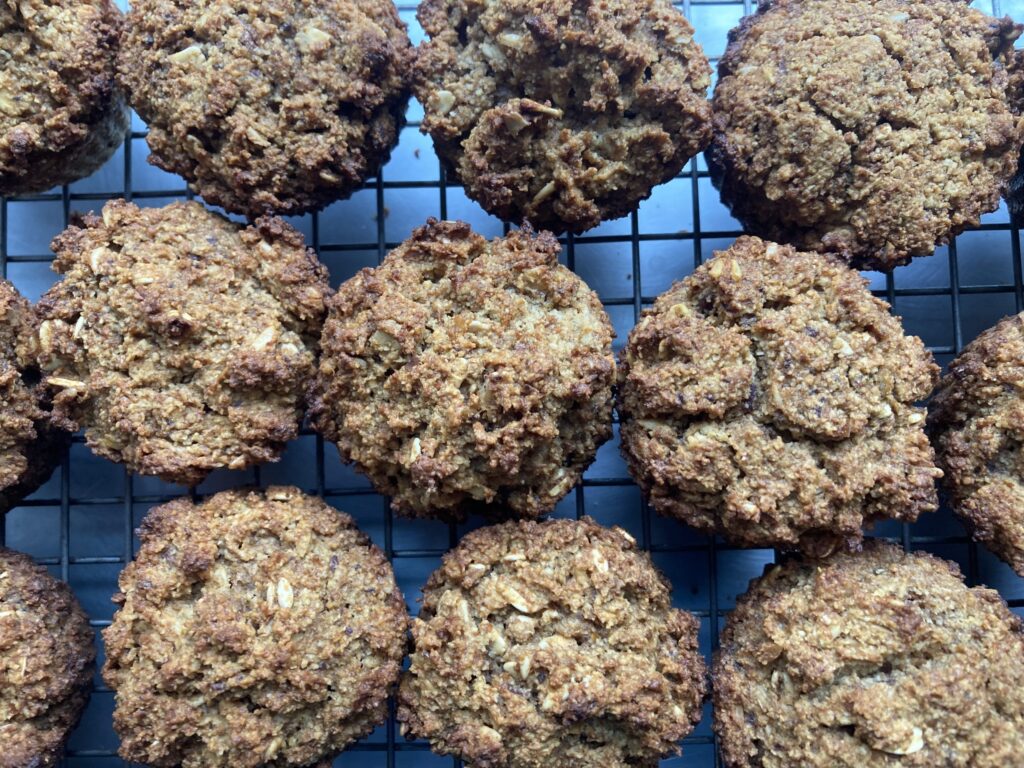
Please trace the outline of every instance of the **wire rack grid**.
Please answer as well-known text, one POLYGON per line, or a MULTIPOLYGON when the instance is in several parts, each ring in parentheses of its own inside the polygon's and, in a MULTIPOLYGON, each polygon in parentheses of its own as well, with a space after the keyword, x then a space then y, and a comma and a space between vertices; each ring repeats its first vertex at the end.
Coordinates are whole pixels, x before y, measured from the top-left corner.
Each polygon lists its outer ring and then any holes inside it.
MULTIPOLYGON (((72 586, 90 616, 102 658, 101 629, 110 623, 118 574, 138 546, 133 532, 149 508, 186 493, 200 496, 242 484, 291 483, 316 493, 351 514, 392 559, 399 584, 414 614, 419 589, 442 556, 470 527, 393 518, 386 500, 373 493, 366 481, 341 464, 333 448, 305 429, 280 462, 245 472, 216 472, 196 490, 132 475, 92 455, 79 434, 51 480, 0 524, 0 543, 27 552, 72 586)), ((711 185, 703 159, 698 157, 629 217, 605 224, 583 236, 564 238, 563 260, 599 293, 615 325, 620 346, 645 304, 741 233, 711 185)), ((1002 207, 952 244, 889 275, 866 273, 873 290, 892 304, 910 332, 921 335, 943 365, 967 342, 1006 314, 1024 310, 1020 233, 1002 207)), ((414 103, 394 154, 381 173, 350 198, 320 213, 292 220, 329 267, 334 285, 380 259, 429 216, 465 219, 484 235, 500 235, 508 226, 484 213, 446 178, 428 139, 417 131, 422 110, 414 103)), ((559 505, 555 516, 593 515, 600 523, 621 525, 635 535, 674 584, 674 603, 701 617, 701 647, 710 657, 723 619, 747 584, 775 557, 771 550, 740 550, 651 514, 619 458, 617 437, 603 447, 581 486, 559 505)), ((0 271, 33 301, 54 282, 48 244, 77 211, 97 210, 106 200, 119 197, 154 206, 191 196, 181 179, 146 165, 145 126, 134 117, 131 133, 114 159, 90 178, 45 194, 0 200, 0 271)), ((1015 611, 1024 615, 1024 580, 972 542, 946 508, 912 525, 882 524, 874 532, 911 548, 927 550, 959 562, 970 584, 985 583, 999 589, 1015 611)), ((89 707, 69 743, 63 765, 88 768, 128 765, 116 756, 118 741, 112 727, 113 695, 97 674, 89 707)), ((425 743, 402 741, 393 718, 337 759, 335 766, 405 768, 459 765, 452 758, 433 755, 425 743)), ((680 5, 713 63, 724 50, 727 33, 751 7, 751 0, 688 0, 680 5)), ((703 768, 719 765, 707 707, 704 719, 683 744, 683 756, 663 761, 663 766, 703 768)), ((980 0, 973 4, 985 12, 1024 19, 1024 0, 980 0)), ((398 4, 415 43, 424 36, 415 19, 416 4, 398 4)))

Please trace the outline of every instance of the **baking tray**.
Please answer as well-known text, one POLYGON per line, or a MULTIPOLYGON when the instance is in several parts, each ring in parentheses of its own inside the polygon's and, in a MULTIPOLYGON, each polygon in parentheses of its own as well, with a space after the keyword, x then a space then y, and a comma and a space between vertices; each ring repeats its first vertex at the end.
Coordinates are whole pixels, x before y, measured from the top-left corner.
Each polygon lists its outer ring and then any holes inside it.
MULTIPOLYGON (((306 429, 279 463, 244 472, 217 472, 194 491, 126 473, 121 467, 92 456, 79 435, 53 478, 0 525, 0 542, 30 554, 73 587, 97 632, 111 621, 117 575, 137 549, 133 532, 150 507, 190 492, 201 495, 246 483, 292 483, 318 494, 352 515, 393 560, 398 581, 413 613, 420 588, 443 554, 470 527, 395 518, 366 481, 340 463, 335 450, 306 429)), ((635 215, 605 224, 583 236, 566 238, 562 259, 599 293, 616 327, 618 350, 642 308, 713 252, 730 244, 740 232, 710 182, 703 159, 696 160, 675 179, 657 188, 635 215)), ((1024 310, 1020 232, 1010 222, 1004 205, 949 246, 888 276, 866 272, 873 290, 892 304, 910 332, 921 336, 944 365, 964 344, 1005 315, 1024 310)), ((381 174, 350 198, 314 215, 293 219, 328 267, 335 286, 364 266, 373 265, 429 216, 464 219, 486 236, 500 235, 507 227, 467 199, 461 188, 446 181, 429 139, 417 131, 422 111, 414 102, 398 146, 381 174)), ((592 515, 603 524, 620 524, 635 535, 674 584, 674 603, 701 616, 701 647, 710 656, 723 618, 750 580, 774 557, 771 550, 739 550, 649 513, 620 456, 617 436, 601 449, 583 484, 558 505, 556 516, 592 515)), ((189 196, 182 180, 146 164, 145 126, 135 117, 130 138, 107 165, 92 177, 46 194, 0 200, 0 271, 33 301, 55 281, 48 244, 66 225, 72 212, 99 209, 106 200, 123 196, 143 206, 157 206, 189 196)), ((958 561, 971 584, 985 583, 998 589, 1017 613, 1024 614, 1024 583, 991 554, 969 542, 962 526, 944 509, 913 525, 883 524, 874 533, 958 561)), ((64 765, 84 768, 122 767, 111 722, 113 695, 96 676, 94 693, 81 724, 69 741, 64 765)), ((335 765, 356 768, 422 768, 459 764, 450 758, 432 755, 424 742, 404 742, 393 720, 345 752, 335 765)), ((752 6, 749 2, 686 2, 679 6, 695 26, 698 39, 713 60, 724 51, 727 33, 752 6)), ((702 722, 683 744, 683 756, 664 761, 662 766, 707 768, 717 765, 709 707, 702 722)), ((1024 0, 984 0, 973 4, 985 12, 1024 19, 1024 0)), ((423 38, 412 3, 398 5, 415 43, 423 38)))

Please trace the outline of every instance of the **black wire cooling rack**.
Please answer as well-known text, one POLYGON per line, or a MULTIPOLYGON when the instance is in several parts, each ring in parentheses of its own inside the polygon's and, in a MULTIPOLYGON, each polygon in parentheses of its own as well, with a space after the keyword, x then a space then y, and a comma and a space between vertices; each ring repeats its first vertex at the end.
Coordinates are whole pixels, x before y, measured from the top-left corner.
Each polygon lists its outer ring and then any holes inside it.
MULTIPOLYGON (((99 630, 109 624, 118 573, 136 552, 135 529, 149 508, 187 493, 199 496, 242 484, 294 483, 352 514, 390 557, 412 612, 420 586, 467 527, 397 519, 363 479, 340 464, 335 450, 307 430, 288 450, 281 462, 244 473, 217 472, 196 490, 127 474, 123 469, 93 456, 78 435, 53 478, 0 525, 0 543, 29 553, 72 586, 90 616, 102 652, 99 630)), ((741 233, 712 188, 703 159, 697 158, 679 177, 658 188, 635 214, 564 242, 563 260, 599 292, 616 328, 620 346, 644 305, 741 233)), ((903 316, 908 331, 921 336, 944 365, 975 335, 1008 314, 1024 310, 1020 233, 1002 208, 954 243, 887 276, 866 272, 873 290, 903 316)), ((497 235, 508 228, 470 202, 458 186, 448 183, 427 138, 417 132, 421 111, 415 103, 391 161, 365 188, 322 213, 293 220, 328 265, 335 286, 364 266, 375 264, 428 216, 465 219, 484 235, 497 235)), ((555 511, 558 516, 592 515, 604 524, 619 524, 632 532, 673 582, 675 604, 701 616, 701 648, 710 656, 725 613, 774 554, 768 550, 739 550, 650 514, 619 458, 617 432, 578 487, 555 511)), ((121 151, 94 177, 46 194, 0 200, 0 271, 33 301, 57 278, 49 269, 48 241, 66 226, 73 212, 99 209, 106 200, 122 196, 141 205, 158 205, 190 196, 182 180, 146 165, 145 128, 136 118, 121 151)), ((961 526, 945 509, 912 525, 881 524, 874 533, 958 561, 971 584, 982 583, 998 588, 1016 612, 1024 614, 1024 582, 988 553, 970 542, 961 526)), ((111 724, 114 697, 97 675, 91 702, 67 749, 64 765, 85 768, 122 766, 111 724)), ((452 759, 432 755, 424 742, 404 742, 393 719, 339 757, 336 766, 406 768, 453 765, 452 759)), ((680 4, 712 61, 724 51, 727 31, 751 8, 751 2, 693 2, 680 4)), ((664 761, 662 766, 718 766, 709 710, 695 732, 683 742, 683 756, 664 761)), ((1024 0, 984 0, 973 4, 986 12, 1024 19, 1024 0)), ((398 6, 415 43, 422 38, 413 3, 398 6)))

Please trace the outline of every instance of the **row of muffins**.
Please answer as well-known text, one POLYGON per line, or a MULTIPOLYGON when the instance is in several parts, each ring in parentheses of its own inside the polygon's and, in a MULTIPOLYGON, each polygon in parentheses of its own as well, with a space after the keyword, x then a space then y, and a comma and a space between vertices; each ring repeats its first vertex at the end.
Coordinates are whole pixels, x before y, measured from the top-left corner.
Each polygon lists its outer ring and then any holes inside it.
POLYGON ((123 20, 109 0, 49 3, 21 0, 1 10, 8 59, 0 83, 0 194, 39 190, 86 175, 108 159, 128 124, 122 93, 148 124, 152 163, 184 177, 207 202, 247 216, 306 213, 350 194, 380 169, 398 138, 410 89, 424 106, 423 124, 448 170, 489 213, 543 230, 581 232, 634 210, 656 185, 676 176, 688 160, 707 147, 709 167, 725 201, 750 233, 805 249, 835 253, 854 266, 890 269, 945 242, 995 208, 1015 170, 1024 135, 1020 108, 1024 66, 1011 47, 1023 28, 1008 18, 991 18, 960 1, 856 0, 838 11, 829 0, 776 0, 762 4, 731 33, 712 103, 705 98, 712 71, 686 19, 666 0, 627 2, 426 0, 417 13, 429 39, 414 50, 390 0, 290 0, 283 2, 140 0, 123 20))
MULTIPOLYGON (((296 230, 270 216, 244 228, 189 202, 149 209, 115 200, 54 239, 55 269, 64 275, 33 308, 4 286, 4 402, 0 496, 8 508, 46 479, 70 433, 82 428, 93 451, 136 472, 194 486, 215 468, 241 469, 278 458, 299 430, 307 404, 311 423, 404 515, 458 520, 470 513, 535 517, 548 513, 578 482, 611 432, 616 388, 623 454, 653 509, 740 545, 823 552, 859 541, 863 526, 884 518, 911 522, 937 506, 935 454, 927 436, 924 401, 939 382, 939 369, 919 338, 907 336, 885 302, 872 296, 863 278, 835 258, 744 236, 657 299, 641 316, 616 363, 611 348, 614 331, 597 295, 559 262, 560 244, 551 234, 522 229, 488 242, 461 222, 430 222, 389 253, 379 267, 362 270, 332 294, 324 268, 296 230)), ((930 419, 957 508, 982 540, 1020 571, 1024 554, 1024 479, 1020 453, 1024 379, 1024 317, 1007 318, 966 349, 941 384, 930 419)))
MULTIPOLYGON (((292 487, 220 492, 200 503, 186 497, 152 510, 141 527, 139 554, 120 576, 114 620, 103 632, 106 654, 103 676, 115 694, 114 724, 124 759, 164 768, 249 767, 325 768, 337 753, 384 721, 397 685, 397 717, 406 738, 426 738, 437 753, 454 755, 474 768, 620 768, 658 765, 699 722, 708 687, 696 616, 672 607, 669 585, 627 532, 584 519, 507 522, 468 533, 428 580, 412 631, 409 668, 402 674, 410 620, 387 559, 344 514, 292 487)), ((993 590, 966 587, 954 564, 873 540, 863 551, 769 566, 727 617, 713 665, 714 725, 726 766, 943 766, 979 768, 1014 765, 1024 749, 1024 627, 993 590)), ((5 741, 0 767, 52 766, 86 702, 94 657, 91 629, 69 589, 23 555, 0 549, 0 715, 5 741)))

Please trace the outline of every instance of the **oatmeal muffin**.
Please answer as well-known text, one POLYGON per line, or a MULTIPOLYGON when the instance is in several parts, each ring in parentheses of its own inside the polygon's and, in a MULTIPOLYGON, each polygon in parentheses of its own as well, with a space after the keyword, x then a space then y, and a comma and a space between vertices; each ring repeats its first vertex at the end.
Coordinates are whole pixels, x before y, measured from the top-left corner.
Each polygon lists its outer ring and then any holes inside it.
POLYGON ((704 661, 698 650, 698 619, 671 606, 670 586, 625 530, 604 528, 588 519, 511 522, 471 532, 444 560, 424 589, 422 610, 412 626, 415 648, 400 687, 398 715, 405 736, 427 738, 436 752, 458 756, 475 768, 627 768, 653 768, 661 757, 679 753, 677 743, 699 722, 706 689, 704 661))
POLYGON ((1011 565, 1018 574, 1024 576, 1024 314, 1005 319, 970 343, 951 365, 932 402, 929 420, 954 507, 972 530, 975 537, 1011 565))
POLYGON ((244 229, 192 202, 142 209, 121 200, 106 204, 101 217, 89 214, 54 240, 55 270, 65 275, 40 301, 40 359, 53 399, 53 420, 70 431, 85 428, 87 441, 98 455, 127 465, 135 473, 158 476, 170 482, 195 485, 216 468, 241 469, 260 462, 277 460, 286 442, 296 437, 303 412, 305 383, 313 374, 328 287, 326 271, 297 231, 280 219, 265 217, 244 229))
POLYGON ((36 193, 86 177, 107 162, 124 138, 130 122, 123 95, 114 81, 121 15, 111 0, 9 0, 0 3, 0 195, 36 193))
POLYGON ((611 350, 612 326, 597 296, 577 276, 556 262, 561 246, 551 234, 520 230, 488 243, 465 223, 430 221, 390 254, 378 269, 365 269, 341 287, 331 301, 322 339, 323 353, 310 407, 313 424, 385 494, 393 497, 393 509, 406 515, 458 519, 472 509, 490 514, 535 516, 547 513, 576 484, 611 431, 614 361, 611 350))
POLYGON ((67 435, 50 427, 47 410, 49 405, 44 388, 39 385, 40 374, 35 360, 38 352, 36 315, 27 301, 19 295, 11 283, 0 279, 0 517, 49 478, 60 459, 67 442, 67 435))
POLYGON ((807 249, 834 252, 856 266, 889 270, 918 255, 926 255, 967 227, 977 225, 981 214, 995 209, 1015 166, 1024 134, 1024 125, 1007 103, 1007 68, 1020 27, 1008 18, 994 19, 957 0, 770 0, 731 32, 714 95, 714 139, 707 156, 712 175, 734 215, 753 233, 807 249))
POLYGON ((876 544, 857 554, 839 553, 817 564, 795 561, 771 568, 753 583, 726 622, 713 670, 715 725, 726 768, 877 768, 890 767, 999 768, 1018 764, 1024 751, 1024 638, 1021 624, 994 590, 966 587, 955 565, 923 553, 906 554, 891 545, 876 544))
POLYGON ((88 700, 95 659, 94 637, 87 618, 67 585, 51 577, 44 568, 33 563, 29 557, 0 547, 0 733, 2 737, 0 768, 48 768, 58 765, 66 739, 76 724, 88 700))
POLYGON ((387 697, 398 678, 405 649, 408 618, 388 560, 356 527, 351 518, 293 487, 270 487, 266 492, 239 490, 219 493, 199 505, 184 497, 151 511, 140 529, 141 545, 135 561, 120 575, 119 609, 104 636, 108 657, 102 674, 117 696, 113 724, 121 739, 121 757, 160 768, 328 768, 334 755, 387 717, 387 697))
MULTIPOLYGON (((1012 63, 1009 69, 1010 75, 1008 91, 1008 96, 1011 108, 1018 115, 1024 114, 1024 50, 1017 49, 1013 53, 1012 63)), ((1006 196, 1009 211, 1013 220, 1019 224, 1024 222, 1024 148, 1022 148, 1016 172, 1010 181, 1006 196)))
POLYGON ((119 77, 135 109, 149 124, 150 163, 183 176, 207 202, 252 217, 273 213, 296 215, 319 209, 352 193, 387 160, 403 122, 408 96, 405 80, 412 48, 392 0, 135 0, 129 12, 119 62, 119 77))
POLYGON ((779 546, 823 554, 837 546, 860 541, 862 525, 883 518, 911 521, 937 506, 935 457, 924 431, 925 411, 913 404, 931 393, 940 372, 919 338, 907 336, 885 302, 871 296, 862 277, 833 258, 745 236, 657 299, 630 335, 620 360, 619 385, 622 447, 630 469, 656 511, 743 546, 779 546))
POLYGON ((491 213, 512 221, 527 219, 536 227, 578 233, 633 211, 655 186, 670 179, 711 140, 710 107, 705 98, 711 70, 688 22, 667 0, 507 0, 424 0, 417 15, 430 40, 419 48, 413 75, 413 91, 426 110, 421 128, 432 135, 439 155, 475 200, 491 213))

